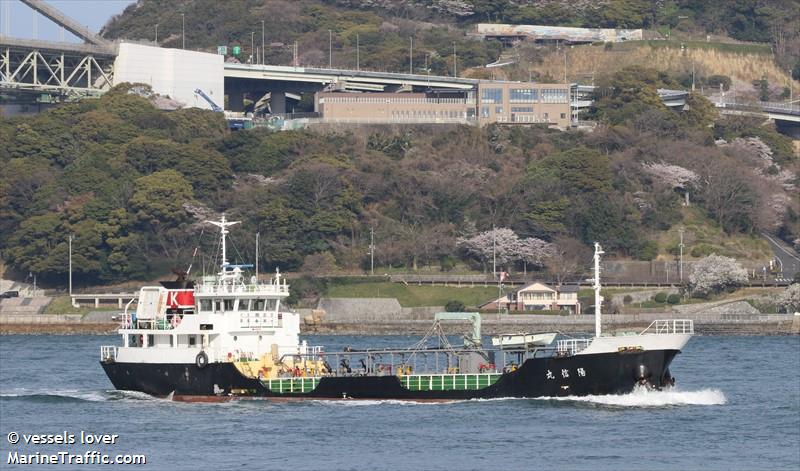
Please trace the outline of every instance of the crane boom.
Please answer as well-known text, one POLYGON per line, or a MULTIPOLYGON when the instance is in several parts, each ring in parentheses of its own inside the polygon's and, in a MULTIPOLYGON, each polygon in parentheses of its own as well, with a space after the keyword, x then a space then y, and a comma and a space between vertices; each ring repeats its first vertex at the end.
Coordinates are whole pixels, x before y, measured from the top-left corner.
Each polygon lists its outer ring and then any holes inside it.
POLYGON ((223 112, 223 109, 219 106, 207 95, 200 89, 199 88, 194 91, 194 92, 202 97, 211 107, 214 112, 223 112))

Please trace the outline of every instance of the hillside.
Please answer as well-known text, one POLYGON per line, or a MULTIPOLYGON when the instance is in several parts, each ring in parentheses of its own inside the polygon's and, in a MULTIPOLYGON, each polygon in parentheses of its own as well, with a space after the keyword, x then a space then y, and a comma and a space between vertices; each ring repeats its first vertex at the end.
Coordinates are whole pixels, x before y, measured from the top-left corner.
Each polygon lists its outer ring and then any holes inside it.
MULTIPOLYGON (((185 18, 186 48, 215 51, 218 45, 242 46, 241 60, 247 61, 254 47, 260 47, 263 25, 266 63, 288 65, 293 62, 293 43, 298 45, 298 64, 309 66, 328 66, 330 41, 332 66, 342 68, 355 68, 358 42, 361 69, 407 71, 410 40, 413 36, 415 70, 424 74, 426 65, 432 74, 452 75, 454 45, 456 50, 457 71, 483 66, 498 59, 503 51, 499 42, 481 40, 472 34, 477 22, 490 22, 614 28, 643 28, 651 30, 651 34, 689 45, 689 56, 695 56, 694 49, 708 49, 703 44, 708 36, 723 44, 721 52, 733 52, 745 57, 745 63, 727 56, 712 57, 700 55, 696 60, 712 74, 739 76, 746 80, 761 79, 760 69, 775 86, 786 86, 785 75, 793 71, 795 80, 800 80, 800 0, 777 0, 764 5, 754 0, 707 3, 685 0, 654 2, 642 0, 567 1, 559 0, 306 0, 299 2, 284 0, 183 0, 167 4, 156 0, 139 0, 106 25, 101 32, 104 37, 154 41, 158 24, 158 43, 166 47, 180 47, 182 22, 185 18), (766 69, 758 58, 765 50, 772 59, 766 69), (711 64, 724 62, 723 70, 716 70, 711 64), (755 45, 728 44, 736 41, 747 41, 755 45)), ((588 74, 609 63, 616 70, 648 58, 649 51, 628 54, 632 50, 621 47, 608 54, 581 59, 582 53, 573 59, 573 73, 588 74)), ((553 48, 546 47, 533 54, 517 54, 520 69, 526 78, 531 67, 541 76, 563 77, 563 57, 559 51, 554 66, 539 60, 553 48)), ((671 69, 684 65, 687 57, 678 58, 660 51, 659 62, 668 61, 671 69)))
POLYGON ((197 110, 161 111, 129 87, 121 86, 99 99, 63 105, 36 116, 0 120, 0 162, 6 170, 0 177, 0 251, 13 275, 37 274, 40 283, 63 284, 67 268, 67 234, 73 234, 77 284, 151 278, 194 263, 196 273, 212 269, 215 238, 200 222, 219 212, 243 221, 230 251, 238 263, 253 260, 255 232, 261 232, 261 268, 318 272, 360 272, 368 263, 369 229, 374 227, 377 267, 485 269, 488 260, 460 241, 495 227, 508 228, 533 247, 549 247, 549 256, 508 255, 500 258, 500 265, 511 271, 549 270, 552 276, 575 276, 575 263, 584 261, 587 245, 599 239, 611 257, 649 260, 675 252, 679 225, 687 225, 687 258, 713 251, 758 258, 766 252, 758 232, 772 232, 790 241, 800 237, 800 202, 797 197, 798 160, 788 139, 755 120, 718 118, 704 98, 692 96, 689 110, 678 113, 662 107, 654 89, 662 84, 656 71, 634 67, 613 77, 622 87, 598 101, 594 116, 604 124, 591 133, 516 127, 410 126, 357 126, 274 133, 263 130, 229 132, 219 114, 197 110), (688 192, 692 211, 681 208, 688 192), (195 246, 204 254, 192 259, 195 246))

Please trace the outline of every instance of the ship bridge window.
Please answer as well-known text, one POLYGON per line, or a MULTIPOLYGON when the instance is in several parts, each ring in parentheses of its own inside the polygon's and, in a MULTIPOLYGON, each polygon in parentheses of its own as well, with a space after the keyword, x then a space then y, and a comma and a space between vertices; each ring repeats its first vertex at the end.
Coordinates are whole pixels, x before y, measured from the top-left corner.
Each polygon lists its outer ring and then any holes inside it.
POLYGON ((233 299, 225 299, 223 300, 224 310, 227 311, 232 311, 234 310, 235 300, 233 299))
POLYGON ((269 311, 273 311, 276 309, 277 305, 277 300, 273 299, 270 299, 266 301, 266 310, 269 311))
POLYGON ((200 301, 200 310, 204 312, 211 312, 212 310, 212 301, 208 299, 204 299, 200 301))
POLYGON ((196 336, 194 335, 189 335, 188 338, 188 343, 190 347, 194 347, 196 344, 196 336))
POLYGON ((215 299, 214 302, 214 311, 217 312, 222 312, 222 301, 218 299, 215 299))
POLYGON ((250 310, 253 311, 264 311, 265 301, 264 299, 252 299, 251 302, 250 306, 251 306, 250 310))

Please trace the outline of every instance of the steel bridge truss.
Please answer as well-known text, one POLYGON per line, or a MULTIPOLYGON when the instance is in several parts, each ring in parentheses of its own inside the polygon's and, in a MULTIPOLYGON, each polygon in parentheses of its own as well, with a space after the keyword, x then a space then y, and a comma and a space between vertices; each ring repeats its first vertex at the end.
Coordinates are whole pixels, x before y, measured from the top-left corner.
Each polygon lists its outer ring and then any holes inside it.
POLYGON ((82 95, 98 95, 113 87, 113 57, 66 51, 51 51, 43 49, 34 49, 6 47, 0 50, 0 88, 27 91, 53 92, 82 95))

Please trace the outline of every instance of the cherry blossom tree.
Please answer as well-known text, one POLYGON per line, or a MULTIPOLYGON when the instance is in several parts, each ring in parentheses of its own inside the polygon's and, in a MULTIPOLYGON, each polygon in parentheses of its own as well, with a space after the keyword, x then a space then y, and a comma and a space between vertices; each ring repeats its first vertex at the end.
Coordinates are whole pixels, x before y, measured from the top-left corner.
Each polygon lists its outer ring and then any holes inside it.
POLYGON ((785 312, 791 313, 800 311, 800 283, 795 283, 790 286, 778 296, 777 301, 778 306, 785 312))
POLYGON ((647 173, 673 188, 687 189, 687 187, 698 181, 699 177, 695 172, 680 166, 668 164, 661 162, 654 162, 641 165, 647 173))
POLYGON ((485 267, 494 257, 498 265, 503 266, 519 260, 538 266, 542 266, 545 260, 553 251, 552 245, 540 239, 534 238, 520 239, 512 229, 506 228, 497 228, 477 234, 472 237, 459 237, 456 244, 468 253, 482 261, 485 267))
POLYGON ((696 262, 689 277, 689 286, 692 292, 701 295, 707 295, 713 293, 717 293, 727 288, 736 287, 748 283, 748 272, 735 259, 713 254, 696 262))

